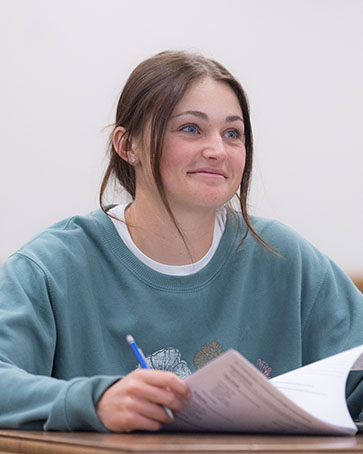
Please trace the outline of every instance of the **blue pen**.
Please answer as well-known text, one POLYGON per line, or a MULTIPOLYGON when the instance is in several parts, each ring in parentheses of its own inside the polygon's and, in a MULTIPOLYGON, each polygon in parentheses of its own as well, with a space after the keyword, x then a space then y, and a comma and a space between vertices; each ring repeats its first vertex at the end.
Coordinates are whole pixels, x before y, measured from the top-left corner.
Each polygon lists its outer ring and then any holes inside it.
MULTIPOLYGON (((138 360, 141 367, 141 368, 145 369, 149 369, 148 365, 147 365, 145 357, 142 351, 137 345, 134 339, 131 335, 126 335, 126 339, 128 343, 132 349, 135 355, 138 360)), ((168 407, 164 406, 163 407, 165 411, 172 421, 174 421, 174 416, 172 412, 168 407)))

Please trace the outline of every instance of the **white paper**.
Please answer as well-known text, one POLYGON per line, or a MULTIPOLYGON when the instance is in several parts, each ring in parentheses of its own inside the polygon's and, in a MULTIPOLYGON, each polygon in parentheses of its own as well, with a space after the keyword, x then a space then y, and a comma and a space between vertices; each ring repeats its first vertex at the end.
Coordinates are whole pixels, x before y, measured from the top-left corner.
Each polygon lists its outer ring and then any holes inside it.
POLYGON ((353 434, 358 431, 349 414, 345 401, 345 382, 352 365, 363 352, 363 345, 280 376, 270 381, 238 352, 230 350, 205 366, 186 379, 193 396, 185 405, 182 411, 176 414, 175 422, 167 426, 167 430, 255 432, 262 433, 353 434))
POLYGON ((346 404, 345 391, 345 387, 348 374, 356 360, 362 357, 363 347, 357 347, 352 349, 311 364, 271 379, 271 383, 285 395, 298 405, 316 417, 324 421, 338 426, 355 427, 346 404))

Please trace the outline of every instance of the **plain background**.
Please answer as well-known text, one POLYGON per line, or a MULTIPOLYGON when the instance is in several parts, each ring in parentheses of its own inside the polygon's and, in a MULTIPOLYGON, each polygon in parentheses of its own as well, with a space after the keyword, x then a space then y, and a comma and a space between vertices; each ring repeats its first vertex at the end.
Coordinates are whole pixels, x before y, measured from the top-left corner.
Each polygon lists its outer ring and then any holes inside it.
POLYGON ((250 206, 250 213, 280 220, 292 227, 328 255, 350 274, 363 273, 363 180, 362 176, 363 164, 363 0, 198 0, 0 0, 0 125, 0 192, 1 202, 0 243, 0 262, 38 232, 64 217, 84 213, 97 208, 99 184, 106 164, 105 153, 109 129, 104 128, 113 122, 116 102, 128 74, 142 60, 164 49, 183 49, 200 52, 221 62, 240 80, 249 97, 255 138, 255 164, 250 206))

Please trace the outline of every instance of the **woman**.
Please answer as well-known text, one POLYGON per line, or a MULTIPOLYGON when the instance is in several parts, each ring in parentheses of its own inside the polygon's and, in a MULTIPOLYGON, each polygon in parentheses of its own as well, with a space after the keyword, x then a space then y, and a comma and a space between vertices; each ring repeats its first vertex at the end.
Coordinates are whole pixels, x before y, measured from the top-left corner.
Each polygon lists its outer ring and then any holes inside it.
MULTIPOLYGON (((344 273, 325 256, 289 229, 278 223, 248 216, 246 206, 252 163, 252 135, 247 102, 242 88, 230 73, 218 63, 200 56, 181 52, 163 52, 141 63, 130 76, 121 95, 110 145, 110 162, 101 187, 101 209, 84 217, 75 217, 56 224, 31 241, 10 258, 3 269, 0 284, 0 384, 7 391, 0 401, 0 427, 53 430, 90 430, 107 431, 157 430, 171 419, 162 406, 178 412, 189 395, 188 387, 182 379, 230 347, 238 350, 268 377, 276 375, 363 343, 363 297, 344 273), (112 177, 131 195, 131 203, 107 207, 103 203, 103 194, 112 177), (142 347, 152 370, 140 370, 124 338, 131 333, 142 347), (235 196, 239 200, 241 215, 231 209, 230 202, 235 196)), ((348 387, 348 402, 353 416, 357 418, 362 410, 360 376, 354 375, 348 387)))

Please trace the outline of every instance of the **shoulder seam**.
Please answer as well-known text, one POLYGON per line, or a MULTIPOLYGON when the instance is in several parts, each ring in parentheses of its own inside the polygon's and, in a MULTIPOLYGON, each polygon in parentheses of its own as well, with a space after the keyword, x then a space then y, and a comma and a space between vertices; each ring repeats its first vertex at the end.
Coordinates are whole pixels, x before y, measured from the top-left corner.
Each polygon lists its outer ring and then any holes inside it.
POLYGON ((19 256, 26 260, 30 262, 38 268, 41 272, 44 277, 46 284, 46 286, 49 292, 50 298, 50 302, 51 306, 53 306, 52 301, 52 295, 51 288, 47 273, 37 261, 21 252, 17 252, 11 255, 14 256, 19 256))
POLYGON ((323 285, 327 277, 329 269, 329 267, 327 266, 324 274, 319 285, 319 288, 317 292, 316 296, 312 305, 311 306, 310 310, 303 327, 302 328, 302 334, 303 336, 306 328, 306 327, 308 324, 312 315, 314 308, 319 298, 320 294, 322 290, 323 285))

